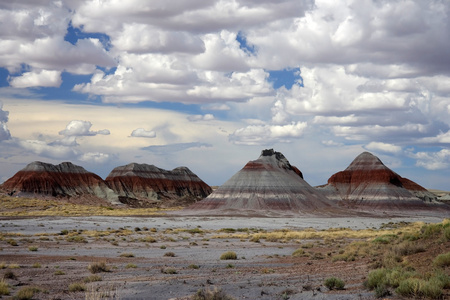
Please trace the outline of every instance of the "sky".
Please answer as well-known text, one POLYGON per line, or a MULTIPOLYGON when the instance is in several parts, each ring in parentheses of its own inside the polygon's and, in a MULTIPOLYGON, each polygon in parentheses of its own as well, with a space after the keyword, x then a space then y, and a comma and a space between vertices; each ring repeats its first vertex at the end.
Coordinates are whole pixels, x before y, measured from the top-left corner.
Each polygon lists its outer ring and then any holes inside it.
POLYGON ((368 151, 379 157, 389 168, 427 188, 450 190, 450 2, 445 0, 193 0, 35 0, 0 0, 0 183, 35 160, 56 164, 68 160, 105 178, 113 168, 133 162, 150 164, 168 170, 185 165, 209 185, 221 185, 251 160, 257 159, 263 149, 271 148, 284 154, 291 164, 297 166, 311 185, 325 184, 331 175, 346 168, 358 154, 368 151))

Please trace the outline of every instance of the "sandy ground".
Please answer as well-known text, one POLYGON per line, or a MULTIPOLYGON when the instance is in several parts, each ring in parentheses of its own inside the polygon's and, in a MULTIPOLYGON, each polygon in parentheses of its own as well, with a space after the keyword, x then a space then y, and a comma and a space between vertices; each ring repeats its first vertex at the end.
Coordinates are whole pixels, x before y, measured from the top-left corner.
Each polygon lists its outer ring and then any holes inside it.
POLYGON ((315 218, 309 217, 287 218, 180 216, 174 215, 163 217, 50 217, 0 220, 0 226, 3 238, 0 242, 0 261, 5 266, 1 273, 12 272, 15 278, 8 278, 12 296, 25 286, 37 286, 42 290, 32 299, 99 299, 101 293, 109 296, 102 299, 184 299, 202 288, 220 288, 236 299, 375 299, 372 292, 364 289, 363 283, 369 271, 370 258, 349 262, 331 262, 330 256, 339 250, 339 243, 330 246, 318 240, 287 241, 251 241, 247 239, 218 237, 218 230, 228 228, 239 230, 246 228, 251 231, 313 228, 319 230, 342 227, 357 229, 371 228, 376 229, 387 223, 423 221, 429 223, 442 222, 442 216, 422 216, 378 218, 315 218), (98 273, 102 281, 84 284, 87 291, 69 292, 69 284, 81 282, 91 275, 88 265, 105 261, 110 271, 98 273), (346 290, 332 291, 323 286, 324 279, 332 276, 338 277, 346 281, 346 290), (292 257, 292 253, 304 244, 310 244, 305 250, 312 255, 308 257, 292 257), (238 260, 221 260, 220 255, 227 251, 233 251, 238 255, 238 260), (69 240, 69 236, 82 236, 80 240, 69 240), (16 240, 17 246, 12 245, 11 239, 16 240), (175 256, 166 256, 171 251, 175 256), (30 250, 33 245, 38 250, 30 250))

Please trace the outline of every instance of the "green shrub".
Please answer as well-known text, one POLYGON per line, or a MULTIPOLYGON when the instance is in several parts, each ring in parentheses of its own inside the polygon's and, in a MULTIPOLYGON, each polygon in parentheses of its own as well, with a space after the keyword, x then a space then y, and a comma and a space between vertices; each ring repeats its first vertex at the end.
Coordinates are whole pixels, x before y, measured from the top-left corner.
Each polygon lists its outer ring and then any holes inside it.
POLYGON ((29 246, 28 249, 30 251, 38 251, 38 247, 36 246, 29 246))
POLYGON ((81 292, 86 290, 86 286, 84 284, 80 283, 73 283, 71 284, 70 284, 68 288, 69 292, 81 292))
POLYGON ((421 245, 418 243, 414 243, 409 241, 405 241, 393 247, 393 251, 396 255, 400 256, 404 256, 411 255, 417 253, 424 252, 425 248, 421 245))
POLYGON ((385 234, 387 235, 383 235, 376 238, 372 241, 374 243, 387 244, 391 243, 391 241, 398 237, 397 236, 392 234, 385 234))
POLYGON ((61 271, 62 270, 58 270, 54 272, 54 275, 65 275, 65 272, 61 271))
POLYGON ((436 267, 443 267, 450 266, 450 252, 446 252, 448 253, 438 255, 433 261, 433 265, 436 267))
POLYGON ((130 268, 137 268, 137 265, 132 263, 130 263, 126 265, 125 268, 129 269, 130 268))
POLYGON ((437 270, 433 276, 433 277, 430 278, 430 280, 436 280, 440 282, 440 286, 444 289, 449 289, 450 287, 450 276, 446 274, 442 271, 441 270, 437 270))
POLYGON ((409 278, 402 281, 396 290, 395 289, 396 293, 402 296, 409 297, 414 297, 419 298, 424 297, 428 298, 437 299, 442 296, 442 289, 437 280, 427 281, 422 279, 414 278, 409 278))
POLYGON ((370 290, 374 289, 379 286, 386 285, 387 283, 387 275, 389 271, 384 268, 380 268, 382 269, 377 269, 370 272, 368 275, 367 281, 363 284, 370 290))
POLYGON ((224 252, 220 257, 221 260, 236 260, 237 258, 237 254, 233 251, 226 251, 228 252, 224 252))
POLYGON ((426 238, 430 238, 436 236, 442 232, 443 227, 444 226, 440 223, 436 224, 429 224, 422 226, 421 230, 422 236, 422 237, 426 238))
POLYGON ((386 284, 383 284, 378 286, 374 289, 376 299, 377 298, 383 298, 383 297, 391 295, 391 293, 386 284))
POLYGON ((34 263, 32 266, 32 268, 41 268, 41 264, 39 263, 34 263))
POLYGON ((340 290, 344 289, 345 285, 345 282, 338 278, 334 277, 329 277, 331 278, 327 278, 324 282, 324 284, 328 289, 333 290, 333 289, 340 290))
POLYGON ((444 234, 443 232, 445 240, 450 241, 450 226, 446 227, 444 230, 444 234))

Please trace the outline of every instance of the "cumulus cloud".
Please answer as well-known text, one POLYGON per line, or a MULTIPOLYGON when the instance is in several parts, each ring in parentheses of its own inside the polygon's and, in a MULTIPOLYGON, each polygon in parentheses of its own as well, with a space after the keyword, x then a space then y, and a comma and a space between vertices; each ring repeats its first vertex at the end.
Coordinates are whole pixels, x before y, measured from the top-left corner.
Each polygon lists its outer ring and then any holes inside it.
POLYGON ((192 115, 187 117, 188 120, 192 122, 201 121, 210 121, 215 119, 213 114, 206 114, 204 115, 192 115))
POLYGON ((450 149, 443 149, 437 152, 423 152, 411 153, 410 156, 416 159, 416 165, 425 168, 429 170, 433 170, 448 169, 450 166, 450 149))
POLYGON ((379 152, 377 151, 395 154, 398 154, 402 152, 402 148, 400 146, 396 146, 396 145, 379 142, 371 142, 365 146, 366 149, 370 151, 379 152))
POLYGON ((273 144, 279 142, 290 142, 292 138, 297 138, 301 137, 304 131, 307 126, 306 122, 298 122, 285 125, 251 125, 237 130, 229 137, 232 142, 236 144, 245 145, 268 145, 273 144))
POLYGON ((69 159, 74 158, 78 155, 78 151, 75 150, 71 147, 59 144, 52 145, 40 140, 21 140, 17 142, 21 147, 38 155, 50 158, 69 159))
POLYGON ((78 160, 86 162, 99 164, 103 164, 111 160, 111 155, 109 154, 98 152, 88 152, 83 154, 78 157, 78 160))
POLYGON ((207 143, 195 142, 191 142, 189 143, 178 143, 163 145, 155 145, 142 148, 142 150, 146 150, 157 154, 165 154, 170 153, 177 152, 193 148, 210 147, 212 147, 212 145, 207 143))
POLYGON ((91 131, 90 128, 92 127, 92 123, 88 121, 76 120, 74 120, 69 122, 65 129, 59 132, 60 135, 69 136, 94 136, 98 134, 103 135, 109 135, 110 131, 106 129, 101 130, 97 131, 91 131))
POLYGON ((61 71, 40 70, 40 71, 27 72, 22 74, 21 76, 13 77, 10 78, 9 82, 11 86, 16 88, 39 87, 59 87, 62 82, 61 77, 61 71))
POLYGON ((0 141, 7 140, 11 139, 11 135, 9 130, 7 124, 9 117, 9 112, 3 110, 3 104, 0 100, 0 141))
POLYGON ((156 136, 156 132, 152 130, 150 131, 146 130, 142 128, 138 128, 134 130, 133 130, 131 134, 131 137, 138 137, 151 138, 155 138, 156 136))

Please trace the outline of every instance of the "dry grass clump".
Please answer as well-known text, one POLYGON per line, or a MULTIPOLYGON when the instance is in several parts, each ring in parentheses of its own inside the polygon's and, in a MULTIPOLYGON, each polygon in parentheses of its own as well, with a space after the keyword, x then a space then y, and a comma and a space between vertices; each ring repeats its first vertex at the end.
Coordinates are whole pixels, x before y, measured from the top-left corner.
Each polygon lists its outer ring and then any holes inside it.
POLYGON ((156 243, 157 241, 154 237, 150 236, 146 236, 141 238, 140 239, 141 242, 150 243, 156 243))
POLYGON ((305 252, 302 248, 300 248, 296 250, 292 253, 293 258, 294 257, 308 257, 309 255, 309 254, 305 252))
POLYGON ((104 272, 110 272, 110 268, 106 265, 106 262, 102 261, 104 262, 101 262, 93 263, 88 266, 88 270, 92 273, 94 274, 104 272))
POLYGON ((219 289, 215 288, 214 290, 204 289, 204 288, 199 290, 189 299, 194 300, 234 300, 234 298, 226 294, 222 289, 219 289))
POLYGON ((0 296, 5 295, 9 295, 10 291, 9 292, 9 287, 8 283, 6 283, 3 279, 1 280, 0 281, 0 296))
POLYGON ((224 252, 220 257, 221 260, 236 260, 237 258, 237 254, 233 251, 226 251, 228 252, 224 252))
POLYGON ((436 267, 445 267, 450 266, 450 252, 446 252, 448 253, 438 255, 433 261, 433 265, 436 267))
POLYGON ((102 277, 98 275, 92 274, 94 275, 91 275, 83 279, 84 284, 85 283, 88 283, 102 281, 102 277))
POLYGON ((125 252, 121 254, 120 253, 120 257, 124 257, 129 258, 135 257, 135 255, 133 253, 129 252, 125 252))
POLYGON ((107 207, 99 205, 86 205, 66 203, 64 202, 52 200, 46 200, 18 197, 13 197, 2 195, 0 198, 0 216, 84 216, 133 216, 140 215, 144 216, 153 215, 164 215, 166 211, 181 209, 181 207, 165 208, 137 208, 107 207))
POLYGON ((177 270, 173 268, 172 268, 168 267, 170 268, 161 269, 161 272, 165 274, 177 274, 177 270))
POLYGON ((69 293, 70 292, 81 292, 86 290, 86 286, 82 283, 73 283, 68 286, 69 293))
POLYGON ((3 279, 13 279, 13 280, 17 279, 17 276, 10 270, 6 271, 3 275, 3 279))
POLYGON ((163 255, 166 257, 175 257, 176 256, 174 252, 167 252, 163 255))
POLYGON ((35 286, 28 286, 20 289, 17 294, 12 298, 15 300, 30 300, 34 298, 35 294, 36 294, 44 291, 40 288, 35 286))
POLYGON ((38 251, 38 247, 36 246, 29 246, 28 249, 30 251, 34 251, 32 252, 38 251))

